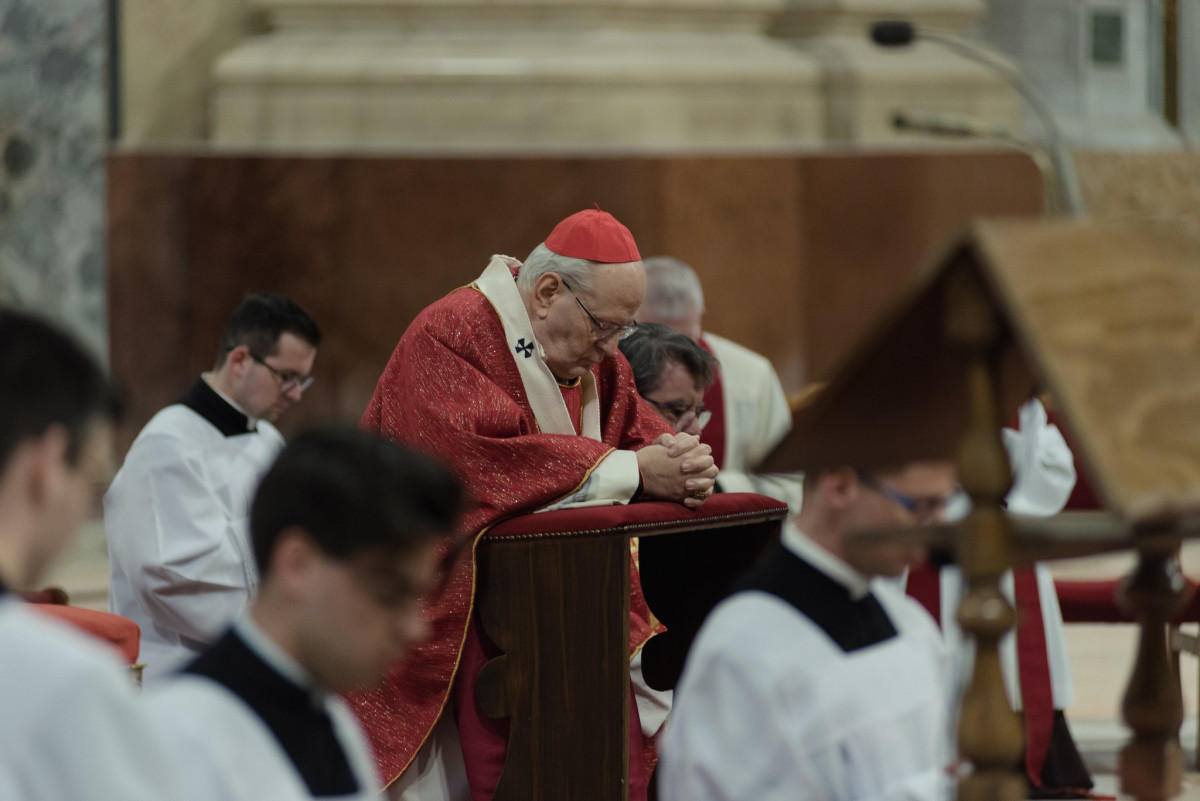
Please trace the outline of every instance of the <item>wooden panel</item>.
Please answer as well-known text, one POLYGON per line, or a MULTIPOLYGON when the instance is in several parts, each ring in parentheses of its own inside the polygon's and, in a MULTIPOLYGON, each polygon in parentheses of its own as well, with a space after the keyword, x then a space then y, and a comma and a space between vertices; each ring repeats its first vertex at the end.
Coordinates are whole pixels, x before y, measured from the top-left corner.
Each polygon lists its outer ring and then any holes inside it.
POLYGON ((868 155, 827 154, 802 161, 804 196, 801 219, 805 227, 804 272, 808 315, 805 332, 810 380, 829 379, 837 365, 901 295, 909 280, 920 271, 932 267, 953 236, 961 233, 972 218, 983 216, 1039 216, 1041 211, 1040 177, 1031 161, 1021 156, 996 160, 999 155, 882 153, 868 155))
POLYGON ((482 548, 477 605, 480 625, 504 654, 484 665, 476 690, 481 707, 498 717, 510 716, 509 746, 505 765, 494 798, 498 801, 551 801, 573 797, 582 801, 621 801, 628 798, 629 671, 628 667, 630 567, 628 538, 616 537, 529 541, 486 541, 482 548))
POLYGON ((597 202, 631 227, 644 254, 672 254, 694 264, 708 290, 708 328, 764 353, 776 366, 789 392, 827 375, 888 299, 975 213, 1034 213, 1040 204, 1040 180, 1026 156, 1012 152, 815 153, 766 156, 672 157, 668 156, 427 158, 386 156, 148 153, 122 151, 109 159, 109 279, 111 355, 114 373, 129 391, 130 414, 121 436, 125 444, 155 411, 180 395, 213 360, 220 328, 228 313, 249 290, 271 289, 292 295, 316 317, 328 336, 315 365, 317 380, 302 404, 281 421, 287 433, 315 420, 358 419, 397 339, 420 308, 478 275, 493 252, 524 257, 563 216, 597 202))

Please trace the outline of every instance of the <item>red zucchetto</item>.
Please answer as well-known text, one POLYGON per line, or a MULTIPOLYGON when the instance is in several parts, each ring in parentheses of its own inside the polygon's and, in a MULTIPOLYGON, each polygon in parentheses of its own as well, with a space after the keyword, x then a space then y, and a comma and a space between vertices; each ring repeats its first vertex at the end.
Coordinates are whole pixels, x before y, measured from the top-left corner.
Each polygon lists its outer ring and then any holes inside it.
POLYGON ((621 263, 639 261, 641 257, 631 232, 610 214, 595 208, 575 213, 559 223, 545 240, 546 247, 558 255, 604 263, 621 263))

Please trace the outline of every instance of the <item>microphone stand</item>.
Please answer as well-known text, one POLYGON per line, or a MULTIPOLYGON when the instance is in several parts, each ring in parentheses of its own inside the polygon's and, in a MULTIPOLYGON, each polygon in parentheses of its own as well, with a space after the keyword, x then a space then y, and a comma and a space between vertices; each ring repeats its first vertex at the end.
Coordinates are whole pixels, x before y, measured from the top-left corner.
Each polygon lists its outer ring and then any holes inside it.
POLYGON ((1047 134, 1047 149, 1057 177, 1067 216, 1077 218, 1087 216, 1073 160, 1064 143, 1064 139, 1049 107, 1039 92, 1013 67, 967 39, 941 31, 918 27, 906 22, 889 21, 874 24, 871 28, 871 37, 876 44, 887 47, 907 45, 917 38, 935 43, 998 74, 1024 98, 1040 119, 1047 134))
POLYGON ((1044 212, 1046 216, 1068 216, 1069 207, 1058 172, 1048 156, 1045 148, 1016 137, 1002 126, 965 116, 952 116, 900 111, 893 116, 893 127, 899 130, 917 131, 939 136, 977 139, 997 142, 1027 154, 1038 169, 1043 184, 1044 212))

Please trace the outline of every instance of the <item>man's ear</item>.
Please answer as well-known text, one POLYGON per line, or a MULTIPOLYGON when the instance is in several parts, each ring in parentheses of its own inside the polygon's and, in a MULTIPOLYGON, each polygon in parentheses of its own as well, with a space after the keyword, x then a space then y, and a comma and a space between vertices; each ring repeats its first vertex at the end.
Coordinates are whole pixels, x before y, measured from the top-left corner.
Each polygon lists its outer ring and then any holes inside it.
POLYGON ((41 435, 28 442, 28 457, 29 461, 28 484, 29 497, 36 505, 53 501, 55 484, 61 480, 67 464, 70 437, 66 428, 59 423, 51 426, 41 435))
POLYGON ((547 272, 538 277, 534 284, 531 295, 533 311, 540 318, 544 318, 548 313, 553 299, 559 292, 563 285, 562 280, 558 274, 553 272, 547 272))
POLYGON ((231 375, 239 377, 249 368, 252 361, 248 345, 242 344, 233 348, 226 356, 225 365, 231 375))
POLYGON ((307 585, 313 569, 319 561, 319 550, 309 534, 302 528, 292 525, 280 532, 276 539, 269 556, 269 563, 264 571, 272 582, 282 587, 288 588, 291 593, 302 591, 307 585))
POLYGON ((840 467, 823 470, 818 482, 818 490, 823 497, 826 505, 831 509, 842 510, 849 508, 860 487, 857 473, 852 467, 840 467))

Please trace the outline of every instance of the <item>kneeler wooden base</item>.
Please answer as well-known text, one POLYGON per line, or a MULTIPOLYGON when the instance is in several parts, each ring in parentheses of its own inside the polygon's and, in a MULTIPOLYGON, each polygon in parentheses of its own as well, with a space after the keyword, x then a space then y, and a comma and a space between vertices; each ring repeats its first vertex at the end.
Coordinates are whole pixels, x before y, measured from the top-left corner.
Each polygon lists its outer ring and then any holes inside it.
POLYGON ((481 542, 478 558, 477 610, 479 624, 503 654, 484 665, 475 687, 480 705, 490 716, 510 718, 508 754, 494 799, 530 801, 625 801, 628 795, 630 537, 641 539, 642 583, 652 610, 674 634, 644 654, 645 672, 660 686, 673 686, 695 628, 725 588, 778 533, 788 507, 758 494, 716 494, 696 512, 677 504, 657 502, 568 510, 520 516, 493 527, 481 542))

